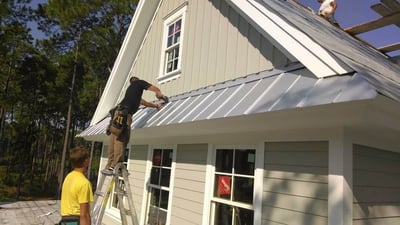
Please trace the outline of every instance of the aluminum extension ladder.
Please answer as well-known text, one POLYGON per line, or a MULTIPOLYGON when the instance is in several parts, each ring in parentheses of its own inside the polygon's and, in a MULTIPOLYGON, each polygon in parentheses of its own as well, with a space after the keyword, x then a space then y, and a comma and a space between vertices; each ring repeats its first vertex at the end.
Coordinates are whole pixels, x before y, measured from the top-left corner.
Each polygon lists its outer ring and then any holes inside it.
POLYGON ((129 216, 131 219, 131 224, 135 225, 139 225, 137 215, 133 203, 132 195, 128 178, 129 174, 126 167, 123 163, 118 163, 115 168, 115 172, 114 175, 107 175, 100 172, 100 180, 97 187, 95 194, 94 201, 91 213, 91 225, 101 225, 104 214, 110 195, 115 187, 116 196, 117 196, 122 225, 128 225, 127 217, 129 216), (128 209, 126 208, 123 200, 125 195, 128 205, 128 209), (122 176, 123 181, 123 185, 119 185, 120 176, 122 176))

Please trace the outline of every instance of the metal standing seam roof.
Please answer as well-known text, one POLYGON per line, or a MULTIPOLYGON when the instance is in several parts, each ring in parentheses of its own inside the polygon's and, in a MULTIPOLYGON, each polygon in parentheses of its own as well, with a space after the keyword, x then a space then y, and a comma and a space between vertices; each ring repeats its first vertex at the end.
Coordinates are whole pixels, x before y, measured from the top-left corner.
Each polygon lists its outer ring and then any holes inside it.
MULTIPOLYGON (((299 64, 295 64, 282 69, 277 69, 251 74, 247 76, 199 89, 179 95, 170 97, 170 102, 162 107, 159 111, 153 108, 140 108, 133 116, 133 122, 131 128, 136 129, 149 127, 153 127, 212 119, 269 112, 273 111, 329 104, 349 101, 375 98, 377 94, 376 90, 365 80, 361 74, 345 75, 318 79, 314 77, 309 71, 299 64)), ((109 116, 98 123, 88 128, 78 135, 80 137, 95 135, 104 133, 109 122, 109 116)))
POLYGON ((328 22, 313 13, 306 11, 297 4, 291 4, 287 1, 255 0, 264 6, 271 9, 299 30, 301 30, 311 38, 356 71, 363 74, 364 79, 368 81, 379 92, 397 101, 400 101, 400 91, 399 87, 400 81, 400 66, 392 62, 379 51, 368 46, 356 39, 341 29, 333 26, 328 22))

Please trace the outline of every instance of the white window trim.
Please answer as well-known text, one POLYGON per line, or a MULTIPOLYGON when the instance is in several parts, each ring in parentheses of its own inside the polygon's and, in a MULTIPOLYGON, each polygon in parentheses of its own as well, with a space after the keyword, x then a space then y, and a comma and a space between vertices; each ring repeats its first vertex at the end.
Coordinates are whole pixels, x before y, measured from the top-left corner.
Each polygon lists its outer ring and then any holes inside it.
MULTIPOLYGON (((146 167, 145 180, 149 180, 151 175, 152 162, 153 150, 156 149, 172 149, 173 151, 173 155, 171 169, 169 192, 169 198, 167 216, 166 225, 170 225, 172 203, 173 199, 172 199, 174 188, 175 173, 176 167, 176 163, 177 145, 149 145, 147 159, 146 167)), ((148 207, 148 195, 149 195, 147 182, 144 182, 143 195, 140 219, 139 224, 145 224, 145 223, 147 219, 148 207)))
POLYGON ((181 70, 182 56, 183 43, 185 31, 184 32, 186 12, 187 8, 187 4, 183 4, 180 9, 164 20, 163 28, 164 27, 162 38, 161 58, 160 60, 159 75, 157 79, 159 83, 164 83, 173 79, 179 78, 182 72, 181 70), (180 41, 178 66, 177 67, 178 69, 169 73, 166 74, 164 73, 166 56, 165 57, 166 45, 166 39, 168 32, 168 26, 173 22, 174 22, 179 19, 180 18, 182 19, 181 26, 181 32, 180 41))
MULTIPOLYGON (((263 185, 264 157, 265 145, 263 141, 262 143, 253 145, 214 145, 210 144, 208 149, 207 162, 207 167, 205 188, 205 192, 203 212, 203 218, 202 225, 209 225, 213 219, 214 215, 213 204, 211 203, 214 199, 213 193, 214 189, 215 181, 214 177, 215 175, 215 171, 216 149, 255 149, 256 156, 255 162, 254 185, 254 191, 252 208, 251 208, 254 212, 254 225, 261 225, 262 219, 261 220, 262 212, 262 195, 256 194, 257 193, 262 193, 263 189, 263 185)), ((247 204, 238 203, 234 205, 246 208, 247 204)), ((218 200, 218 202, 222 202, 225 200, 218 200)), ((226 201, 230 203, 230 201, 226 201)))

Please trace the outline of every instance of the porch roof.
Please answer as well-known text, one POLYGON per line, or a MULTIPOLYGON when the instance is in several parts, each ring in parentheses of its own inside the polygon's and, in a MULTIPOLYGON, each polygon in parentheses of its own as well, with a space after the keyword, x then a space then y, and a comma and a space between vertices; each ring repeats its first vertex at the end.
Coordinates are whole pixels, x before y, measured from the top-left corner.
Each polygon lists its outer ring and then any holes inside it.
MULTIPOLYGON (((300 64, 293 64, 283 68, 251 74, 247 76, 209 86, 178 95, 170 97, 170 102, 159 109, 141 107, 133 116, 133 121, 131 129, 136 129, 161 126, 173 124, 180 124, 203 120, 208 120, 254 114, 266 113, 274 111, 338 103, 358 100, 373 99, 378 95, 377 91, 364 79, 362 74, 358 73, 319 79, 315 78, 310 71, 300 64)), ((108 116, 96 124, 89 127, 78 135, 78 137, 86 137, 105 133, 110 117, 108 116)))

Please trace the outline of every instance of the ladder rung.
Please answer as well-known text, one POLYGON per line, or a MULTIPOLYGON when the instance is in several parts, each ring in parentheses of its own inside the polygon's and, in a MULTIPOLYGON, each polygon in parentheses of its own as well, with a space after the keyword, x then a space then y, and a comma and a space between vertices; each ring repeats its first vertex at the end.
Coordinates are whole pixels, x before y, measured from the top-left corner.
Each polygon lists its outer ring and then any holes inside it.
POLYGON ((105 196, 104 192, 100 192, 96 191, 95 194, 96 195, 104 197, 105 196))
POLYGON ((115 168, 118 172, 112 176, 108 176, 102 173, 98 185, 97 190, 95 193, 96 196, 101 196, 104 198, 95 198, 95 204, 93 208, 92 215, 94 215, 92 220, 96 225, 100 225, 106 208, 105 205, 107 202, 110 194, 116 194, 117 199, 120 203, 119 207, 121 216, 122 224, 126 224, 127 222, 126 217, 130 217, 132 221, 130 222, 135 225, 138 225, 138 220, 136 212, 134 206, 132 198, 132 193, 130 189, 129 180, 129 173, 127 170, 125 165, 121 163, 122 164, 118 164, 115 168), (125 186, 124 188, 120 187, 118 182, 119 176, 121 176, 125 186), (124 206, 123 199, 127 200, 128 205, 127 208, 124 206), (111 190, 113 186, 115 189, 111 190), (123 189, 126 188, 126 190, 123 189))

